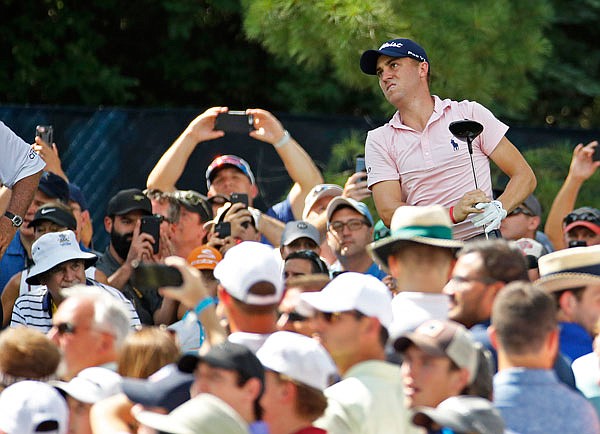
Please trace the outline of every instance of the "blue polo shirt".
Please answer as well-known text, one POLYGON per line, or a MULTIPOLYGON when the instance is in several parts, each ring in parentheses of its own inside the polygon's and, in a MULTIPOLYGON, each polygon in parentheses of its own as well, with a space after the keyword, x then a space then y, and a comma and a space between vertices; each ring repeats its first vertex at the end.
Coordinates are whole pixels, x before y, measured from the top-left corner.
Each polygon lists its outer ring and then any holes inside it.
POLYGON ((20 231, 17 231, 0 262, 0 294, 12 276, 21 271, 27 268, 28 255, 20 239, 20 231))

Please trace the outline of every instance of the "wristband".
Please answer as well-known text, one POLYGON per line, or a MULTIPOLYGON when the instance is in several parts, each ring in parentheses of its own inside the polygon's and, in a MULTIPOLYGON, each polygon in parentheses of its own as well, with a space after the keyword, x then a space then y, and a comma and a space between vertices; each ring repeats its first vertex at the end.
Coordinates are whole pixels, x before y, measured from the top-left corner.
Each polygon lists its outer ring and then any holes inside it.
POLYGON ((277 142, 274 144, 273 145, 276 149, 281 147, 288 143, 290 141, 291 137, 290 133, 286 130, 284 130, 284 134, 282 138, 277 142))
POLYGON ((449 208, 449 215, 451 220, 453 224, 457 224, 457 222, 454 217, 453 214, 454 205, 449 208))
POLYGON ((207 297, 199 302, 197 306, 194 309, 194 313, 195 311, 196 315, 200 315, 207 307, 214 304, 214 298, 210 297, 207 297))
POLYGON ((262 214, 261 211, 255 208, 249 208, 249 210, 253 217, 255 224, 256 229, 259 230, 260 223, 262 214))

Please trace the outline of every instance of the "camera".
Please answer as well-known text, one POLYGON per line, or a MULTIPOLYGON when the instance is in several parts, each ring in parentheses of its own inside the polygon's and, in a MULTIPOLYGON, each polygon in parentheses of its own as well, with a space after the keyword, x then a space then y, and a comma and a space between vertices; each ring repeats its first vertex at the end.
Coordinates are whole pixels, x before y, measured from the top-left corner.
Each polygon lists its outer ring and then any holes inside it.
POLYGON ((40 137, 48 146, 52 147, 53 141, 53 126, 51 125, 37 125, 36 128, 36 137, 40 137))
POLYGON ((162 264, 152 263, 145 263, 141 262, 134 266, 132 281, 134 286, 140 289, 155 289, 168 286, 178 287, 183 284, 183 278, 179 270, 176 268, 162 264))
POLYGON ((254 116, 250 114, 248 115, 243 111, 228 111, 230 112, 218 114, 215 123, 215 130, 221 130, 227 133, 239 133, 246 134, 254 130, 255 130, 254 123, 254 116))

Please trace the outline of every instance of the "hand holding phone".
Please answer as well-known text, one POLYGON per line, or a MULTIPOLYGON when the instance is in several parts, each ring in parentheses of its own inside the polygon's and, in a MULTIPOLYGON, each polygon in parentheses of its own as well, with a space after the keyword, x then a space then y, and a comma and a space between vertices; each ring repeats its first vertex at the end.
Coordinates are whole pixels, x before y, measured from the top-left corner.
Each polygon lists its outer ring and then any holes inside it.
POLYGON ((180 287, 183 283, 183 278, 180 271, 174 267, 156 263, 146 263, 142 262, 134 266, 132 281, 134 286, 140 289, 155 289, 168 286, 175 287, 180 287))
POLYGON ((217 233, 219 238, 223 239, 227 237, 231 236, 231 223, 229 222, 220 222, 215 225, 214 231, 217 233))
POLYGON ((248 115, 243 111, 233 111, 231 110, 226 113, 222 113, 218 115, 215 121, 215 130, 221 130, 227 133, 237 133, 246 134, 254 130, 255 130, 254 123, 254 116, 250 114, 248 115))
MULTIPOLYGON (((365 158, 362 156, 358 156, 357 158, 356 156, 355 167, 355 173, 361 172, 365 172, 366 171, 365 158)), ((362 177, 359 181, 366 181, 367 179, 366 177, 362 177)))
POLYGON ((140 233, 147 233, 153 236, 154 240, 153 247, 153 253, 156 254, 158 253, 160 245, 160 217, 152 215, 153 216, 144 216, 141 218, 140 233))

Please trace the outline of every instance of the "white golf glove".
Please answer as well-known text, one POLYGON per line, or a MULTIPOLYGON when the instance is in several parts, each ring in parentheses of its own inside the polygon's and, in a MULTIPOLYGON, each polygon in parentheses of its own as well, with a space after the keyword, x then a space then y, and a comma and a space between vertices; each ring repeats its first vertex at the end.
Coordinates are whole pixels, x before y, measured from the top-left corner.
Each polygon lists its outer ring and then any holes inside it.
POLYGON ((507 216, 507 212, 503 208, 503 204, 499 201, 495 200, 488 203, 478 203, 474 206, 478 209, 483 210, 483 212, 476 214, 469 218, 473 225, 477 227, 487 225, 484 232, 488 233, 495 229, 499 229, 502 220, 507 216))

